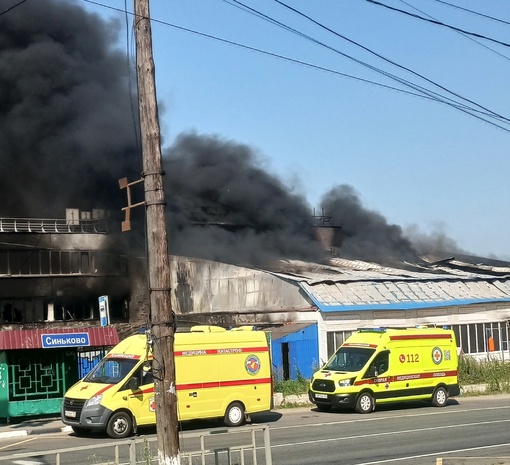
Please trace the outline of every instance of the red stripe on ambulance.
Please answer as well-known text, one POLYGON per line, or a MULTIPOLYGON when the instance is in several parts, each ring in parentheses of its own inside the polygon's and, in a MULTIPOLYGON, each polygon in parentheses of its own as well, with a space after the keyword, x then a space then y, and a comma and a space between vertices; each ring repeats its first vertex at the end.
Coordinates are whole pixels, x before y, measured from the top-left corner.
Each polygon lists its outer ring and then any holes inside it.
POLYGON ((361 381, 356 381, 354 385, 375 384, 379 384, 383 382, 395 382, 413 380, 419 379, 440 378, 448 377, 457 376, 458 373, 455 369, 450 371, 441 371, 426 373, 419 373, 405 374, 393 376, 383 376, 378 378, 359 380, 361 381))
POLYGON ((251 379, 229 380, 213 382, 197 383, 177 384, 177 391, 184 390, 204 389, 226 387, 242 386, 260 384, 267 384, 272 382, 272 378, 254 378, 256 379, 251 379))
POLYGON ((268 352, 268 347, 253 347, 249 348, 230 348, 208 349, 199 349, 176 351, 174 352, 174 356, 191 356, 214 355, 219 355, 241 353, 253 353, 268 352))

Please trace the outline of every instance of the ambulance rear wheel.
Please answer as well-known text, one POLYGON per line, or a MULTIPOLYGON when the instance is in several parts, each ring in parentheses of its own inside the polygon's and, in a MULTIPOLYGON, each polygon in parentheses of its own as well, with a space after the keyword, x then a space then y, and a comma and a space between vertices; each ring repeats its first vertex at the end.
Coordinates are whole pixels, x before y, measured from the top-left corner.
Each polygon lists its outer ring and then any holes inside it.
POLYGON ((121 411, 113 414, 108 422, 106 432, 109 437, 115 439, 119 439, 127 437, 132 433, 133 429, 133 421, 131 416, 129 413, 121 411))
POLYGON ((234 427, 241 426, 245 421, 245 410, 243 405, 239 402, 232 402, 228 407, 225 414, 224 421, 225 425, 230 427, 234 427))
POLYGON ((434 392, 432 399, 432 405, 436 407, 443 407, 447 405, 448 401, 448 394, 447 390, 443 387, 438 387, 434 392))
POLYGON ((356 405, 355 410, 359 413, 365 414, 368 413, 372 412, 374 409, 375 403, 374 405, 374 400, 371 394, 367 392, 363 392, 365 393, 360 394, 356 402, 356 405))

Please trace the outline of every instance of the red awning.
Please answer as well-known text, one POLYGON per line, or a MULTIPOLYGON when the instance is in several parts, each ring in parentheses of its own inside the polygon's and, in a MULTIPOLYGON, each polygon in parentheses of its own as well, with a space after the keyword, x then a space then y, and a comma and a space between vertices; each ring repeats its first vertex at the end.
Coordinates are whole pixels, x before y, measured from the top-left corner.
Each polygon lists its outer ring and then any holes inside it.
POLYGON ((80 345, 74 341, 86 340, 87 343, 82 346, 93 347, 114 346, 119 342, 118 332, 114 327, 108 326, 106 327, 70 328, 56 328, 25 330, 0 331, 0 351, 3 350, 47 348, 76 347, 80 345), (46 340, 54 341, 57 337, 57 341, 50 347, 43 345, 43 336, 46 336, 46 340), (77 333, 83 335, 85 332, 89 337, 80 338, 76 337, 77 333), (62 342, 59 346, 59 340, 62 342))

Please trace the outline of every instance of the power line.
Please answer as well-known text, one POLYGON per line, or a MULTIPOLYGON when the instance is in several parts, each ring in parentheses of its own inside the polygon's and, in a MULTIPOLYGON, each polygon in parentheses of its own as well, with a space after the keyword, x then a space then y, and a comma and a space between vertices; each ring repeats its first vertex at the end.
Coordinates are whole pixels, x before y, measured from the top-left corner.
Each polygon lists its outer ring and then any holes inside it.
MULTIPOLYGON (((494 118, 505 124, 510 120, 489 110, 483 111, 472 108, 417 85, 349 56, 335 49, 312 38, 309 39, 318 43, 325 47, 337 52, 348 58, 365 66, 417 91, 415 92, 406 90, 355 76, 328 68, 292 58, 222 38, 187 28, 165 21, 150 17, 152 22, 167 26, 203 37, 269 56, 333 74, 398 92, 442 103, 465 113, 502 130, 510 133, 509 129, 486 118, 494 118)), ((82 0, 89 3, 122 13, 126 13, 124 10, 97 2, 92 0, 82 0)), ((294 31, 294 30, 288 26, 282 25, 282 27, 294 31)), ((308 36, 297 31, 295 32, 308 38, 308 36)), ((279 24, 275 19, 269 19, 276 24, 279 24)), ((258 13, 259 16, 264 17, 265 15, 258 13)), ((479 104, 473 104, 483 109, 479 104)))
POLYGON ((4 11, 0 12, 0 16, 6 13, 19 6, 27 0, 21 0, 21 1, 14 5, 10 7, 5 9, 4 11))
MULTIPOLYGON (((222 0, 231 5, 239 8, 258 17, 266 20, 288 31, 296 34, 357 63, 383 75, 417 91, 419 94, 412 93, 412 94, 423 97, 443 103, 448 104, 446 100, 450 100, 454 104, 457 109, 463 106, 466 110, 479 111, 460 104, 454 100, 444 97, 437 93, 426 89, 423 87, 406 80, 344 53, 335 48, 324 43, 291 27, 284 24, 237 0, 222 0)), ((494 115, 487 113, 483 114, 493 117, 494 115)))
MULTIPOLYGON (((325 67, 289 57, 236 42, 187 28, 171 23, 151 17, 151 21, 157 23, 206 38, 214 40, 235 46, 283 60, 340 76, 345 77, 362 82, 406 94, 418 97, 427 98, 427 97, 419 93, 412 92, 402 89, 363 78, 338 71, 325 67)), ((106 5, 92 0, 82 0, 88 3, 103 7, 118 12, 124 13, 124 10, 106 5)), ((435 100, 432 96, 428 99, 435 100)), ((134 16, 133 12, 128 14, 134 16)))
MULTIPOLYGON (((277 3, 294 12, 307 19, 322 28, 347 41, 380 58, 389 63, 413 74, 436 86, 454 96, 470 103, 482 109, 497 118, 503 120, 510 122, 510 119, 507 118, 479 104, 456 93, 428 78, 404 66, 399 64, 356 42, 340 34, 334 30, 315 20, 309 16, 279 0, 272 0, 277 3)), ((239 2, 237 0, 233 1, 239 2)))
MULTIPOLYGON (((455 31, 467 39, 472 41, 484 48, 485 48, 505 59, 510 61, 510 58, 503 54, 497 51, 483 43, 468 35, 462 32, 458 31, 455 31)), ((400 2, 432 19, 433 19, 437 20, 434 18, 430 15, 410 4, 404 0, 400 0, 400 2)))
POLYGON ((510 22, 494 17, 474 11, 457 5, 452 4, 448 2, 441 0, 432 0, 441 3, 460 10, 464 11, 489 19, 505 24, 510 25, 510 22))
POLYGON ((486 40, 493 42, 506 47, 510 47, 510 43, 505 42, 494 39, 484 35, 461 29, 451 25, 435 20, 426 18, 385 4, 375 0, 364 0, 375 5, 383 7, 415 18, 423 21, 428 22, 444 27, 469 35, 486 40))

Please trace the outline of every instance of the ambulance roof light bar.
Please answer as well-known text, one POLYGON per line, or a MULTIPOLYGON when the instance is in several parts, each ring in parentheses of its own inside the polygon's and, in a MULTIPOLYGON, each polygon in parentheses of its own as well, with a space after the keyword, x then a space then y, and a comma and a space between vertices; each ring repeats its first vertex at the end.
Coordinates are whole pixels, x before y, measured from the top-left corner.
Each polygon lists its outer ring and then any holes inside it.
POLYGON ((373 332, 384 333, 388 330, 387 329, 386 327, 381 327, 369 328, 363 327, 365 328, 358 328, 358 330, 356 331, 363 332, 373 332))

